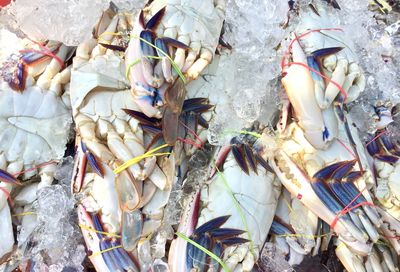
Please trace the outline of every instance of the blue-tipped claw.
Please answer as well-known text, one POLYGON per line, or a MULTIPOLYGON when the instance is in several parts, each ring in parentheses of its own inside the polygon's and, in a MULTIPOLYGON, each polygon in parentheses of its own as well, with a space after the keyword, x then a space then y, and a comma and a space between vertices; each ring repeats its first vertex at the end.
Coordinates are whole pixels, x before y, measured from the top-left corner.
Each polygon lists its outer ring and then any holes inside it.
POLYGON ((249 173, 249 169, 245 159, 245 155, 244 150, 242 146, 237 144, 235 139, 234 137, 231 141, 231 144, 233 144, 232 149, 232 154, 233 154, 236 161, 241 169, 248 175, 249 173))
POLYGON ((202 233, 209 232, 221 227, 230 217, 229 215, 227 216, 223 216, 215 218, 205 223, 199 227, 195 230, 194 235, 197 235, 202 233))
POLYGON ((334 181, 339 181, 347 175, 352 169, 356 163, 356 162, 354 159, 353 161, 349 161, 343 162, 343 163, 340 167, 336 169, 332 175, 332 179, 336 180, 334 181))
POLYGON ((397 145, 394 144, 388 135, 382 134, 380 137, 380 139, 383 144, 388 151, 392 154, 396 156, 400 156, 400 151, 397 145))
POLYGON ((368 153, 373 157, 378 154, 380 153, 380 148, 377 141, 373 139, 371 139, 366 146, 367 148, 368 153))
MULTIPOLYGON (((329 190, 328 190, 324 181, 317 180, 310 183, 314 191, 322 202, 324 203, 326 207, 334 213, 336 214, 340 212, 341 212, 344 207, 336 200, 334 196, 331 195, 329 190)), ((348 214, 344 214, 341 218, 350 220, 348 214)))
MULTIPOLYGON (((320 70, 318 61, 315 56, 308 56, 307 59, 307 63, 309 67, 316 71, 320 73, 320 70)), ((314 81, 321 81, 324 79, 321 76, 313 71, 311 71, 311 74, 314 81)))
MULTIPOLYGON (((236 236, 242 235, 245 232, 241 230, 228 228, 220 228, 229 218, 231 216, 222 216, 205 223, 196 229, 190 239, 212 252, 217 256, 221 258, 223 254, 224 247, 238 245, 248 242, 249 240, 236 236)), ((186 265, 187 271, 192 271, 192 267, 199 271, 207 271, 209 267, 216 268, 220 265, 207 256, 206 253, 189 243, 186 250, 186 265)))
POLYGON ((161 125, 161 123, 160 119, 156 118, 151 118, 147 116, 143 113, 138 111, 127 109, 122 109, 125 113, 139 121, 141 125, 144 125, 153 126, 157 127, 161 125))
POLYGON ((353 182, 357 180, 362 177, 362 175, 365 173, 362 171, 353 171, 349 173, 348 174, 346 177, 346 182, 353 182))
POLYGON ((257 162, 255 157, 252 151, 248 145, 243 145, 244 149, 244 154, 245 152, 246 159, 248 163, 252 169, 256 174, 258 173, 257 170, 257 162))
POLYGON ((7 183, 18 185, 21 185, 17 178, 16 178, 11 174, 4 170, 1 170, 0 168, 0 181, 7 183))
MULTIPOLYGON (((142 54, 145 56, 155 56, 155 51, 153 47, 149 44, 153 44, 154 36, 153 32, 152 32, 148 30, 145 30, 140 33, 140 38, 143 39, 140 43, 141 47, 142 54), (147 41, 147 43, 143 41, 143 40, 147 41)), ((155 62, 153 58, 152 60, 150 57, 149 62, 153 64, 155 62)))
POLYGON ((92 168, 97 174, 103 178, 104 178, 104 173, 103 169, 99 163, 98 162, 95 156, 90 152, 85 144, 81 140, 81 146, 82 150, 86 155, 89 163, 92 168))
POLYGON ((161 21, 161 20, 165 13, 166 7, 164 7, 158 11, 150 20, 146 23, 145 28, 146 29, 154 30, 158 25, 161 21))
POLYGON ((334 172, 335 171, 345 163, 346 162, 338 162, 333 164, 332 164, 325 167, 318 171, 314 174, 313 179, 319 181, 325 181, 331 178, 334 172))
POLYGON ((312 51, 312 56, 316 59, 328 56, 334 54, 338 53, 339 52, 345 48, 343 47, 330 47, 328 48, 324 48, 317 50, 313 52, 312 51))
POLYGON ((244 231, 239 229, 225 228, 220 228, 211 231, 212 235, 212 237, 220 239, 226 238, 227 237, 238 236, 246 232, 244 231))
POLYGON ((373 156, 377 159, 384 162, 393 164, 397 162, 400 159, 397 157, 392 155, 378 154, 377 155, 373 156))

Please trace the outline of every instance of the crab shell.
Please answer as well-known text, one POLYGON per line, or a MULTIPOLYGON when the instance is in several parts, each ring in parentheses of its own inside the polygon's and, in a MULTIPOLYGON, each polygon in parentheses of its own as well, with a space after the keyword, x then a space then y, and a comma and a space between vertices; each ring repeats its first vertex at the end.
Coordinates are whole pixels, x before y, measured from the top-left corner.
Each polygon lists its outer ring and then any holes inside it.
MULTIPOLYGON (((276 150, 270 161, 273 168, 284 185, 292 194, 298 197, 303 204, 322 219, 330 224, 334 220, 335 216, 332 212, 322 212, 327 211, 323 203, 318 198, 311 187, 310 182, 308 177, 312 177, 315 173, 327 165, 336 162, 350 160, 354 159, 349 151, 349 142, 345 140, 346 135, 343 126, 339 131, 341 142, 335 140, 328 149, 324 150, 315 149, 307 140, 302 130, 296 123, 292 123, 287 129, 286 134, 281 134, 281 138, 286 140, 275 142, 270 136, 264 135, 265 139, 264 142, 269 143, 269 147, 265 150, 276 150), (346 149, 343 145, 348 146, 346 149)), ((351 131, 356 144, 361 163, 366 172, 363 177, 357 181, 356 186, 363 191, 363 195, 369 202, 373 202, 368 191, 363 188, 369 188, 373 183, 373 179, 368 165, 366 156, 356 130, 352 127, 351 131)), ((339 236, 343 235, 342 239, 346 243, 354 250, 362 255, 368 254, 371 247, 361 237, 354 239, 352 232, 349 228, 341 224, 340 221, 335 226, 335 230, 339 236)), ((382 219, 378 219, 373 223, 377 223, 382 219)))
MULTIPOLYGON (((239 167, 232 154, 229 154, 224 165, 224 170, 221 175, 217 174, 196 194, 181 220, 178 231, 188 236, 190 236, 196 228, 216 218, 230 215, 229 219, 224 223, 222 227, 243 230, 248 232, 241 235, 242 238, 248 239, 252 241, 235 247, 227 247, 224 251, 224 261, 231 271, 237 269, 250 272, 258 258, 258 255, 267 236, 274 216, 275 210, 280 192, 280 184, 275 180, 275 176, 260 166, 258 168, 258 175, 252 172, 248 175, 239 167), (232 196, 234 196, 239 204, 240 208, 236 206, 232 196), (242 220, 240 213, 244 213, 242 220), (195 209, 199 209, 196 213, 195 209)), ((172 244, 169 255, 169 263, 171 271, 185 271, 185 259, 193 257, 187 255, 183 259, 181 255, 183 250, 187 244, 183 239, 177 238, 172 244)))
MULTIPOLYGON (((24 85, 25 89, 20 92, 13 91, 7 82, 0 80, 0 104, 2 108, 0 114, 0 123, 3 129, 0 134, 0 168, 11 175, 47 162, 59 160, 63 157, 68 139, 70 126, 72 122, 70 115, 70 109, 68 101, 68 92, 64 93, 67 89, 70 76, 70 68, 61 71, 62 67, 55 59, 48 62, 40 63, 40 67, 36 67, 34 74, 29 74, 24 85), (37 82, 33 77, 38 75, 37 82)), ((0 258, 6 253, 10 251, 14 242, 10 214, 7 199, 13 187, 10 183, 0 182, 1 191, 0 196, 0 207, 2 222, 0 229, 4 242, 0 247, 0 258)), ((54 163, 41 168, 39 172, 41 179, 41 186, 51 185, 55 168, 54 163)), ((57 55, 63 61, 67 58, 70 51, 68 47, 61 45, 57 55)), ((29 171, 20 178, 28 179, 38 174, 38 171, 29 171)))

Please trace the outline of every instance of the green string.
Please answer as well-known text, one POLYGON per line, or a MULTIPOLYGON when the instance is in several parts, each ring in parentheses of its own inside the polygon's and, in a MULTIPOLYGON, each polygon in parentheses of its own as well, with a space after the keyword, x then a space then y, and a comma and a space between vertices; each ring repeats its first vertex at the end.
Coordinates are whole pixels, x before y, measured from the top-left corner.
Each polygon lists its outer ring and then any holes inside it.
POLYGON ((179 232, 176 232, 176 235, 182 239, 196 247, 205 253, 210 257, 219 263, 222 267, 225 272, 231 272, 231 271, 223 261, 216 255, 212 252, 208 250, 199 244, 190 239, 190 238, 179 232))
POLYGON ((233 192, 229 186, 227 181, 222 173, 217 166, 215 166, 218 173, 224 184, 226 188, 226 189, 231 197, 238 212, 242 222, 245 228, 248 238, 250 245, 250 250, 254 257, 256 255, 254 251, 254 245, 250 231, 248 226, 247 221, 243 213, 243 211, 233 192))
POLYGON ((163 54, 171 63, 171 64, 183 82, 184 83, 186 83, 186 79, 185 77, 177 65, 171 58, 168 54, 161 49, 156 46, 155 45, 140 37, 135 36, 131 36, 131 39, 138 39, 143 42, 154 48, 163 54))

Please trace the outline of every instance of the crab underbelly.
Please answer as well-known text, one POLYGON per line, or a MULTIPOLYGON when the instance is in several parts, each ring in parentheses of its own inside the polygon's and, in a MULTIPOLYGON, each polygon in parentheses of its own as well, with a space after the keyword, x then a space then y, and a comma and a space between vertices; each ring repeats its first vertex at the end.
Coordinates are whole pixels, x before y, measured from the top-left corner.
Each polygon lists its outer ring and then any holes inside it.
MULTIPOLYGON (((209 186, 202 191, 202 201, 204 206, 199 217, 197 227, 214 218, 222 216, 230 215, 230 217, 223 227, 248 230, 251 236, 251 239, 255 246, 260 249, 269 231, 275 212, 278 195, 273 180, 274 178, 272 174, 266 173, 264 169, 258 168, 259 174, 251 173, 247 175, 238 167, 232 158, 228 159, 224 166, 223 178, 217 175, 209 186), (231 189, 240 207, 236 207, 230 191, 231 189), (242 220, 240 213, 244 215, 244 220, 242 220), (228 186, 225 185, 224 179, 225 179, 228 186)), ((242 236, 248 238, 247 233, 242 236)))

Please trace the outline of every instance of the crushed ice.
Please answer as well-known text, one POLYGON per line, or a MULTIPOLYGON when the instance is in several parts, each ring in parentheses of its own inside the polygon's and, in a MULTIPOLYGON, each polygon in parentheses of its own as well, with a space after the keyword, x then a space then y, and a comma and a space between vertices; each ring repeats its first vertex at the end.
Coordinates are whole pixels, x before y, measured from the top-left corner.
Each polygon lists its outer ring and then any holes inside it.
POLYGON ((33 265, 35 271, 41 271, 60 272, 70 268, 70 271, 83 271, 84 267, 82 265, 86 255, 81 234, 77 224, 77 220, 75 210, 75 201, 70 192, 68 184, 70 182, 73 164, 73 157, 67 157, 59 164, 55 175, 59 182, 59 184, 47 186, 42 188, 37 191, 37 199, 34 208, 36 212, 37 220, 37 225, 26 244, 18 246, 25 249, 24 257, 30 259, 33 265))

